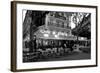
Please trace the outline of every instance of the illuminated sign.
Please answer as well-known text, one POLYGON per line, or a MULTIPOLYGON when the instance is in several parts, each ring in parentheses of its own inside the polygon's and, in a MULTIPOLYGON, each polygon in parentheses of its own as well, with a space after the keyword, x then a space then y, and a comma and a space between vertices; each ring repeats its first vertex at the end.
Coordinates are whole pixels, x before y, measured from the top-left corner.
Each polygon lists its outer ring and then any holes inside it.
POLYGON ((41 29, 40 32, 45 34, 49 34, 52 33, 48 30, 45 30, 41 29))
POLYGON ((54 35, 55 37, 59 36, 59 35, 63 36, 67 36, 69 35, 65 32, 64 32, 59 31, 61 32, 54 31, 46 30, 41 29, 40 32, 44 34, 50 34, 50 33, 54 35), (56 34, 57 36, 55 36, 56 34))

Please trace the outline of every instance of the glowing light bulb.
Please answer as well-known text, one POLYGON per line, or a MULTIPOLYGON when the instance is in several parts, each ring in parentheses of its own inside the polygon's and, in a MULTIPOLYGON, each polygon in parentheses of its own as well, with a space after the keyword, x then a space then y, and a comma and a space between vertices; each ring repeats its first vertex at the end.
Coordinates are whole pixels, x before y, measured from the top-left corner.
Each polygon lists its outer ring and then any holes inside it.
POLYGON ((55 38, 58 38, 58 35, 55 35, 55 38))
POLYGON ((51 33, 56 34, 56 32, 54 31, 51 33))

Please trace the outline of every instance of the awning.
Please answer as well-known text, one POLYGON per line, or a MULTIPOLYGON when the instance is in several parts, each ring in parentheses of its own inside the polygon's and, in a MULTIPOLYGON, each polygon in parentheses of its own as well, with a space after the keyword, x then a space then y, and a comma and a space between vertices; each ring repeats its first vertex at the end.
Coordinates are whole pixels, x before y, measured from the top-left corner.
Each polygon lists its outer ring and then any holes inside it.
POLYGON ((47 27, 49 28, 45 30, 45 27, 44 26, 40 26, 38 31, 35 32, 36 37, 39 38, 44 39, 48 39, 61 40, 77 40, 77 37, 72 35, 67 35, 66 33, 70 30, 68 29, 59 28, 55 27, 47 27), (65 33, 62 32, 63 30, 64 32, 65 33), (56 28, 56 29, 55 30, 55 28, 56 28), (57 32, 54 32, 55 31, 57 32))

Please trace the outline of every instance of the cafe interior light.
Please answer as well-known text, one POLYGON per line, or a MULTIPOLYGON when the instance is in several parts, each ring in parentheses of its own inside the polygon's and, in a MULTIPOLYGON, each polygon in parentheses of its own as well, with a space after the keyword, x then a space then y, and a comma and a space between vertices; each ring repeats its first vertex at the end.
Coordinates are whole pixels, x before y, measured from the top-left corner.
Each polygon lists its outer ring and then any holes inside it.
POLYGON ((44 34, 44 37, 49 37, 49 34, 44 34))
POLYGON ((63 35, 68 36, 68 34, 66 33, 63 35))

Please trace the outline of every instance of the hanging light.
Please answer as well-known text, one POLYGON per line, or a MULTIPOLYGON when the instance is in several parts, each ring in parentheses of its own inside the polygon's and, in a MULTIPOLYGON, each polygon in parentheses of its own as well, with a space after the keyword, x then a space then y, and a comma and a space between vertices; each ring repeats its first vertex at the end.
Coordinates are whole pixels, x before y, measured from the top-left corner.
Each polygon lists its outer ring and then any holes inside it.
POLYGON ((57 33, 54 31, 52 31, 52 34, 55 35, 57 33))
POLYGON ((58 35, 55 35, 55 38, 58 38, 58 35))

